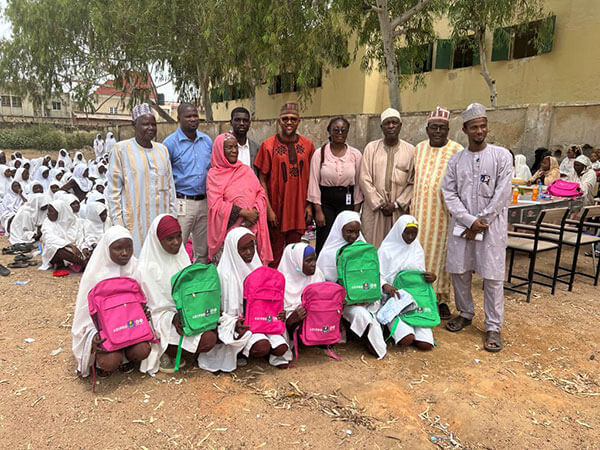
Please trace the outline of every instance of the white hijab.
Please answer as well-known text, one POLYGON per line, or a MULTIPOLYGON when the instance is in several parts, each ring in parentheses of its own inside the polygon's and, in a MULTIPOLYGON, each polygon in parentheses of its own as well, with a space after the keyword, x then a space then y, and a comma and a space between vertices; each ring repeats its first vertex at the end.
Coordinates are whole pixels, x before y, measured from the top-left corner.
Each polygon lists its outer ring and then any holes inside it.
POLYGON ((381 283, 392 285, 397 274, 406 270, 416 270, 425 271, 425 258, 424 251, 418 239, 415 239, 411 244, 407 244, 402 235, 408 224, 414 223, 418 226, 416 219, 412 216, 408 215, 402 215, 396 222, 383 240, 378 252, 380 264, 381 283))
POLYGON ((23 203, 21 196, 15 193, 12 189, 12 181, 0 204, 0 226, 6 230, 7 225, 10 218, 14 216, 18 209, 23 203))
POLYGON ((107 206, 99 202, 89 202, 86 209, 87 215, 84 225, 86 243, 90 244, 96 244, 102 238, 107 228, 108 217, 104 223, 99 216, 102 212, 107 210, 107 206))
POLYGON ((229 231, 225 239, 223 253, 217 267, 221 284, 221 301, 222 311, 231 316, 237 316, 242 313, 243 299, 243 283, 246 277, 254 270, 262 265, 257 251, 250 263, 245 263, 239 254, 237 246, 240 238, 248 234, 255 236, 250 230, 244 227, 238 227, 229 231))
POLYGON ((515 165, 514 170, 513 177, 518 179, 529 180, 531 177, 531 172, 529 168, 526 163, 526 159, 525 155, 521 154, 517 154, 515 157, 515 165))
POLYGON ((302 270, 304 259, 304 251, 310 244, 302 242, 288 245, 284 250, 278 269, 285 277, 286 282, 285 286, 284 309, 288 315, 301 305, 301 294, 305 287, 310 284, 324 281, 325 277, 318 267, 313 275, 309 276, 305 275, 302 270))
POLYGON ((8 165, 0 164, 0 201, 6 192, 10 190, 10 186, 12 182, 12 177, 8 176, 5 175, 6 170, 11 168, 8 165))
POLYGON ((104 153, 109 154, 114 145, 118 142, 116 140, 114 137, 112 132, 108 132, 106 136, 106 139, 104 145, 104 153))
POLYGON ((75 166, 73 171, 72 178, 83 192, 89 192, 92 186, 92 181, 88 178, 84 176, 84 172, 89 169, 86 163, 80 163, 75 166))
POLYGON ((72 161, 66 149, 62 148, 61 150, 60 148, 59 155, 57 161, 57 168, 58 166, 58 162, 60 161, 64 161, 64 168, 66 169, 70 169, 72 165, 72 161))
POLYGON ((48 204, 57 211, 58 215, 57 220, 53 222, 46 218, 42 224, 42 238, 44 245, 44 251, 42 254, 42 264, 39 269, 44 271, 50 267, 50 262, 57 250, 66 246, 72 244, 81 250, 83 245, 85 236, 84 231, 83 222, 78 219, 73 212, 69 204, 62 200, 55 199, 48 204))
MULTIPOLYGON (((359 213, 352 211, 342 211, 336 218, 333 224, 330 232, 317 260, 317 266, 323 274, 327 281, 337 281, 337 265, 336 256, 338 249, 348 244, 342 235, 342 228, 347 224, 353 222, 361 222, 359 213)), ((356 241, 365 241, 361 232, 356 241)))
POLYGON ((89 313, 88 300, 88 294, 99 282, 109 278, 118 277, 133 277, 136 267, 136 259, 133 255, 125 266, 118 265, 111 260, 109 246, 116 241, 123 238, 133 239, 131 233, 126 229, 120 226, 115 226, 110 228, 99 242, 91 257, 80 281, 73 320, 72 331, 73 340, 72 349, 78 364, 78 370, 83 378, 88 376, 92 362, 91 355, 92 340, 97 332, 89 313))
POLYGON ((37 168, 32 179, 38 182, 43 186, 44 192, 48 191, 51 180, 50 175, 50 169, 47 167, 42 165, 37 168), (43 173, 47 171, 49 175, 45 178, 43 177, 43 173))
MULTIPOLYGON (((13 179, 13 181, 18 181, 23 191, 23 194, 28 194, 30 191, 30 185, 31 177, 27 180, 23 180, 23 174, 26 169, 21 166, 21 167, 17 169, 13 179)), ((31 176, 31 172, 30 175, 31 176)))
POLYGON ((44 194, 37 193, 30 196, 27 202, 21 205, 17 211, 12 221, 9 239, 11 244, 22 243, 30 243, 34 242, 33 237, 37 230, 37 226, 41 226, 45 216, 45 211, 40 208, 48 204, 48 200, 44 194))
POLYGON ((73 164, 75 165, 82 164, 86 164, 87 166, 87 162, 82 152, 80 151, 76 151, 73 160, 73 164))

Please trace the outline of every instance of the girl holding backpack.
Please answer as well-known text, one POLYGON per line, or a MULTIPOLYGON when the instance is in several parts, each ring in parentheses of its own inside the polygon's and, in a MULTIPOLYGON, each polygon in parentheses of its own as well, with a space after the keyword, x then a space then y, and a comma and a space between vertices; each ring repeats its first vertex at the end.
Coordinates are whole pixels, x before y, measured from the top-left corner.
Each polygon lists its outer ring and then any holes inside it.
MULTIPOLYGON (((425 260, 423 248, 417 239, 418 229, 418 224, 415 218, 409 215, 403 215, 396 222, 383 241, 378 251, 380 266, 382 291, 389 297, 395 296, 398 290, 394 285, 398 275, 404 271, 421 271, 425 282, 431 284, 436 280, 436 274, 425 271, 425 260)), ((418 327, 412 326, 398 318, 388 323, 390 334, 396 344, 402 346, 413 345, 422 350, 433 350, 434 342, 432 328, 418 327)), ((432 313, 437 314, 437 307, 432 309, 432 313)), ((418 305, 420 299, 415 299, 418 305)))
POLYGON ((134 362, 143 361, 150 353, 150 342, 141 342, 116 351, 107 351, 102 347, 103 341, 90 314, 88 299, 89 292, 100 282, 115 277, 133 277, 137 262, 133 254, 133 241, 131 233, 126 229, 120 226, 114 226, 108 229, 98 244, 81 279, 76 302, 72 328, 72 350, 78 363, 77 372, 82 377, 87 377, 93 364, 96 363, 96 373, 101 377, 107 376, 118 368, 127 373, 132 371, 134 362))
MULTIPOLYGON (((317 260, 317 266, 323 273, 327 281, 338 281, 338 273, 337 264, 339 251, 358 241, 366 242, 361 232, 361 223, 359 213, 352 211, 343 211, 336 217, 330 233, 317 260)), ((386 354, 386 345, 381 327, 375 316, 381 302, 377 299, 374 303, 346 305, 343 310, 343 318, 350 323, 350 328, 358 337, 367 336, 367 349, 381 360, 386 354)))
MULTIPOLYGON (((160 342, 152 347, 151 355, 142 363, 140 370, 152 374, 160 371, 166 373, 175 373, 174 360, 176 356, 180 337, 184 335, 180 318, 171 294, 171 278, 178 272, 191 264, 190 259, 182 243, 181 227, 176 219, 169 215, 163 214, 155 218, 146 237, 140 254, 136 276, 146 296, 156 334, 160 338, 160 342)), ((201 355, 208 352, 215 346, 217 339, 216 330, 211 330, 192 336, 183 336, 182 347, 186 352, 194 354, 200 365, 201 355)), ((183 367, 186 363, 182 358, 179 367, 183 367)))
MULTIPOLYGON (((285 335, 252 334, 244 323, 245 306, 244 301, 244 281, 250 273, 262 266, 261 261, 256 251, 256 237, 250 230, 244 227, 238 227, 229 231, 225 239, 224 250, 218 265, 218 271, 221 284, 221 307, 222 313, 218 329, 219 339, 226 345, 228 358, 235 356, 241 351, 244 356, 251 356, 261 358, 268 355, 270 364, 285 369, 292 357, 285 335)), ((286 314, 281 311, 283 318, 286 314)))

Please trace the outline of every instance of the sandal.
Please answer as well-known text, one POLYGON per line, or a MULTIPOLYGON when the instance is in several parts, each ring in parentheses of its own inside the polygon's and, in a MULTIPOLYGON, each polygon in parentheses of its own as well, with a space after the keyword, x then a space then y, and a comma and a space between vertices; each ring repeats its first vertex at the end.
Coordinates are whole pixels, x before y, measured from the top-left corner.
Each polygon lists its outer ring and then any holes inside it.
POLYGON ((29 267, 29 264, 26 262, 15 262, 7 264, 7 267, 12 268, 25 268, 29 267))
POLYGON ((438 312, 441 320, 447 320, 451 319, 452 316, 448 305, 444 302, 438 304, 438 312))
POLYGON ((122 373, 127 374, 132 373, 135 369, 135 363, 131 361, 126 363, 125 363, 120 366, 119 369, 122 373))
POLYGON ((486 337, 484 345, 485 350, 491 352, 498 352, 502 350, 503 346, 502 338, 500 332, 496 331, 489 331, 486 333, 486 337))
POLYGON ((10 275, 11 272, 7 268, 0 264, 0 276, 6 276, 10 275))
POLYGON ((27 261, 27 264, 30 266, 37 266, 39 263, 39 261, 27 261))
POLYGON ((24 254, 20 253, 14 257, 14 261, 17 262, 22 261, 26 261, 32 259, 32 255, 24 254))
POLYGON ((461 331, 464 328, 472 323, 472 320, 468 319, 465 318, 459 315, 452 319, 446 323, 446 328, 448 331, 455 332, 461 331))

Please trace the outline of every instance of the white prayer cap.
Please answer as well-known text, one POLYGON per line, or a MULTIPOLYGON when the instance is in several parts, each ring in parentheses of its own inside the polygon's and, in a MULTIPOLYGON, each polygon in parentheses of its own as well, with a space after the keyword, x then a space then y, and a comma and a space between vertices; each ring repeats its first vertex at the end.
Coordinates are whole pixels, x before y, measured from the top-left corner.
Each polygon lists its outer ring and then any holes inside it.
POLYGON ((578 155, 580 156, 576 157, 574 161, 577 162, 578 162, 586 166, 586 167, 590 167, 592 164, 591 160, 586 156, 584 155, 578 155))
POLYGON ((462 116, 463 123, 476 119, 481 118, 487 118, 486 109, 482 104, 478 103, 472 103, 463 111, 462 116))
POLYGON ((132 110, 132 120, 134 121, 138 118, 144 115, 153 115, 152 109, 150 105, 146 103, 144 103, 134 107, 132 110))
POLYGON ((380 117, 381 123, 388 118, 392 118, 393 117, 398 118, 402 123, 402 120, 399 111, 393 108, 388 108, 382 112, 380 117))

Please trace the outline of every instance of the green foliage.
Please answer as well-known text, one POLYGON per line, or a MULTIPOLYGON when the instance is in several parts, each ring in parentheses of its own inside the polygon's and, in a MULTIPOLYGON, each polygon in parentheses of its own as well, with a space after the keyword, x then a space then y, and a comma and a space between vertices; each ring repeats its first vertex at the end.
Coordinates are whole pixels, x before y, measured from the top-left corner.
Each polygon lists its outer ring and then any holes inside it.
POLYGON ((65 131, 50 125, 41 124, 24 127, 12 128, 4 128, 0 129, 0 148, 13 150, 24 149, 35 149, 45 151, 55 151, 61 148, 74 149, 80 149, 86 146, 90 146, 94 139, 96 134, 95 132, 79 131, 65 131))

